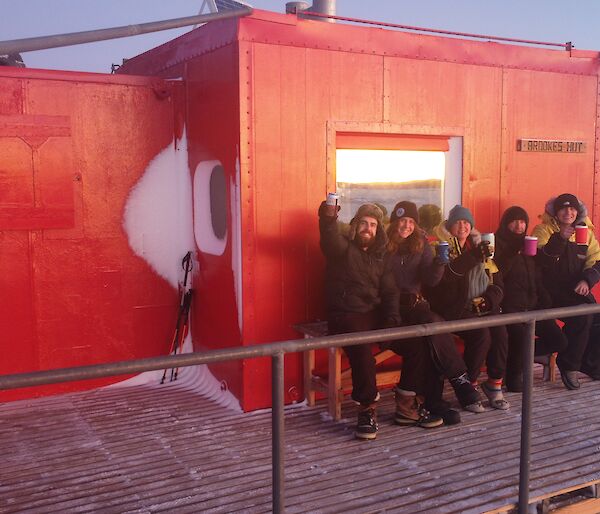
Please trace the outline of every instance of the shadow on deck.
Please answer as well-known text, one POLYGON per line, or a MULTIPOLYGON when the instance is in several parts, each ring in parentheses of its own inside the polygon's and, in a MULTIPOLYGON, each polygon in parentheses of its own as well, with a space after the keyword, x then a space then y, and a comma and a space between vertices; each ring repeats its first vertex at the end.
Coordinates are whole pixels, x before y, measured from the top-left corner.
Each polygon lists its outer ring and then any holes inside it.
MULTIPOLYGON (((105 389, 0 405, 0 443, 3 455, 0 470, 0 512, 271 512, 271 412, 267 411, 242 414, 217 406, 186 387, 136 387, 105 389)), ((286 408, 286 512, 336 512, 477 513, 493 511, 518 501, 520 413, 521 394, 507 394, 512 409, 475 414, 462 412, 462 424, 430 430, 393 426, 393 399, 387 390, 379 408, 380 433, 375 441, 363 442, 353 439, 354 407, 347 401, 343 407, 343 419, 337 423, 327 419, 323 403, 313 409, 302 405, 286 408)), ((566 391, 560 382, 541 382, 541 369, 536 365, 532 442, 531 499, 600 480, 600 383, 584 379, 581 391, 566 391)))

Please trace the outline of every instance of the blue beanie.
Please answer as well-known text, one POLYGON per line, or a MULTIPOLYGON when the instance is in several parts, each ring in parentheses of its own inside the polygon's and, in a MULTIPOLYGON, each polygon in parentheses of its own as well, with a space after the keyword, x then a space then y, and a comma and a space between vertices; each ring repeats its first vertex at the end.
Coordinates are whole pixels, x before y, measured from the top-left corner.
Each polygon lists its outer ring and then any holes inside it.
POLYGON ((456 205, 450 210, 446 224, 446 228, 449 230, 451 226, 455 223, 460 220, 465 220, 469 222, 472 228, 475 226, 473 215, 469 209, 460 205, 456 205))

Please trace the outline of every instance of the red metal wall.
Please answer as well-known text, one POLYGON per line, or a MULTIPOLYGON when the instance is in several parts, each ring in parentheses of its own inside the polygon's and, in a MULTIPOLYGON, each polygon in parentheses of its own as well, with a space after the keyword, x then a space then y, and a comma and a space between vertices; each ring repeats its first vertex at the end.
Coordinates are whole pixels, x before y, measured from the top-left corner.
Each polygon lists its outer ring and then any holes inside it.
MULTIPOLYGON (((548 197, 567 190, 579 195, 590 205, 599 203, 593 180, 599 173, 595 152, 598 85, 598 53, 554 51, 403 33, 385 30, 301 20, 293 16, 255 11, 254 16, 208 25, 127 63, 122 71, 183 78, 189 83, 185 117, 190 126, 190 169, 203 158, 220 160, 231 178, 238 145, 241 169, 240 185, 241 257, 243 276, 243 324, 240 343, 247 345, 297 337, 291 325, 323 316, 322 293, 323 259, 319 251, 316 209, 328 190, 335 188, 335 136, 337 132, 417 134, 463 137, 463 203, 473 209, 479 229, 493 231, 504 208, 517 202, 529 210, 533 224, 548 197), (517 138, 586 140, 589 151, 579 155, 516 152, 517 138)), ((201 255, 202 274, 195 285, 200 297, 193 308, 196 347, 238 345, 239 338, 232 269, 234 260, 229 247, 221 257, 201 255)), ((270 404, 270 363, 265 359, 216 369, 217 377, 226 379, 247 411, 270 404)), ((293 354, 286 357, 286 401, 301 397, 300 358, 293 354)))
MULTIPOLYGON (((241 214, 247 239, 244 248, 244 268, 255 273, 244 277, 246 340, 269 341, 296 337, 290 325, 323 316, 321 293, 323 260, 319 252, 316 209, 328 190, 335 189, 335 133, 346 131, 372 133, 431 134, 463 137, 463 203, 473 209, 480 230, 495 230, 502 210, 517 202, 529 211, 534 225, 549 196, 570 190, 592 206, 594 188, 595 130, 598 70, 595 52, 574 56, 561 52, 438 38, 363 28, 331 25, 260 13, 258 17, 240 20, 241 113, 248 112, 251 123, 241 123, 242 149, 249 141, 249 156, 243 167, 243 191, 252 207, 241 214), (588 153, 577 155, 516 152, 516 140, 520 138, 586 140, 588 153)), ((244 377, 250 385, 244 406, 260 406, 268 400, 268 364, 246 368, 244 377)), ((286 361, 286 386, 291 389, 299 361, 286 361)))
MULTIPOLYGON (((169 89, 161 80, 140 78, 119 78, 90 74, 0 68, 0 299, 0 373, 5 374, 113 361, 162 354, 167 349, 177 307, 176 292, 130 250, 122 225, 124 205, 130 191, 152 158, 174 139, 172 100, 156 93, 169 89)), ((80 383, 73 383, 0 393, 0 401, 92 387, 116 380, 106 379, 80 383)))

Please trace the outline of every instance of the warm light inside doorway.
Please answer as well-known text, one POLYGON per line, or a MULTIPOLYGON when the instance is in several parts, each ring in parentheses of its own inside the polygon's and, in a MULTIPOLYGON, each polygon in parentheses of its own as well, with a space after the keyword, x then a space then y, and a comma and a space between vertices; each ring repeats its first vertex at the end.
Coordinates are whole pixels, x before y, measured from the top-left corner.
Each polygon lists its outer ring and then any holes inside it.
POLYGON ((435 151, 376 150, 344 149, 337 149, 336 154, 336 182, 343 183, 365 184, 370 183, 400 183, 418 180, 443 180, 445 169, 445 156, 443 152, 435 151))

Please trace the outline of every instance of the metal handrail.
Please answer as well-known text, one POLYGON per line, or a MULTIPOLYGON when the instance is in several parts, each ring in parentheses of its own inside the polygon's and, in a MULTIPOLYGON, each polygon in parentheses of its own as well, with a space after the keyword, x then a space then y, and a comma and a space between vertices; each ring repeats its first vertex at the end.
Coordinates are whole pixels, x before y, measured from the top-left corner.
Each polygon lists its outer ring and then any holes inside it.
POLYGON ((530 344, 525 346, 523 364, 524 386, 522 406, 519 496, 519 514, 526 514, 528 510, 531 430, 531 407, 533 380, 533 365, 535 326, 536 320, 559 319, 590 314, 600 313, 600 304, 589 304, 572 307, 566 307, 465 319, 322 337, 275 342, 248 347, 235 347, 180 355, 155 357, 101 364, 6 375, 0 375, 0 390, 5 390, 56 383, 130 374, 139 372, 198 365, 225 361, 268 356, 272 356, 272 452, 273 474, 273 512, 279 513, 284 511, 284 400, 283 396, 284 380, 284 354, 288 353, 412 338, 489 327, 523 323, 527 324, 530 344))
POLYGON ((177 28, 231 18, 250 15, 254 10, 250 7, 241 9, 205 14, 131 25, 71 33, 10 40, 0 41, 0 54, 22 53, 27 52, 108 40, 138 35, 177 28))

